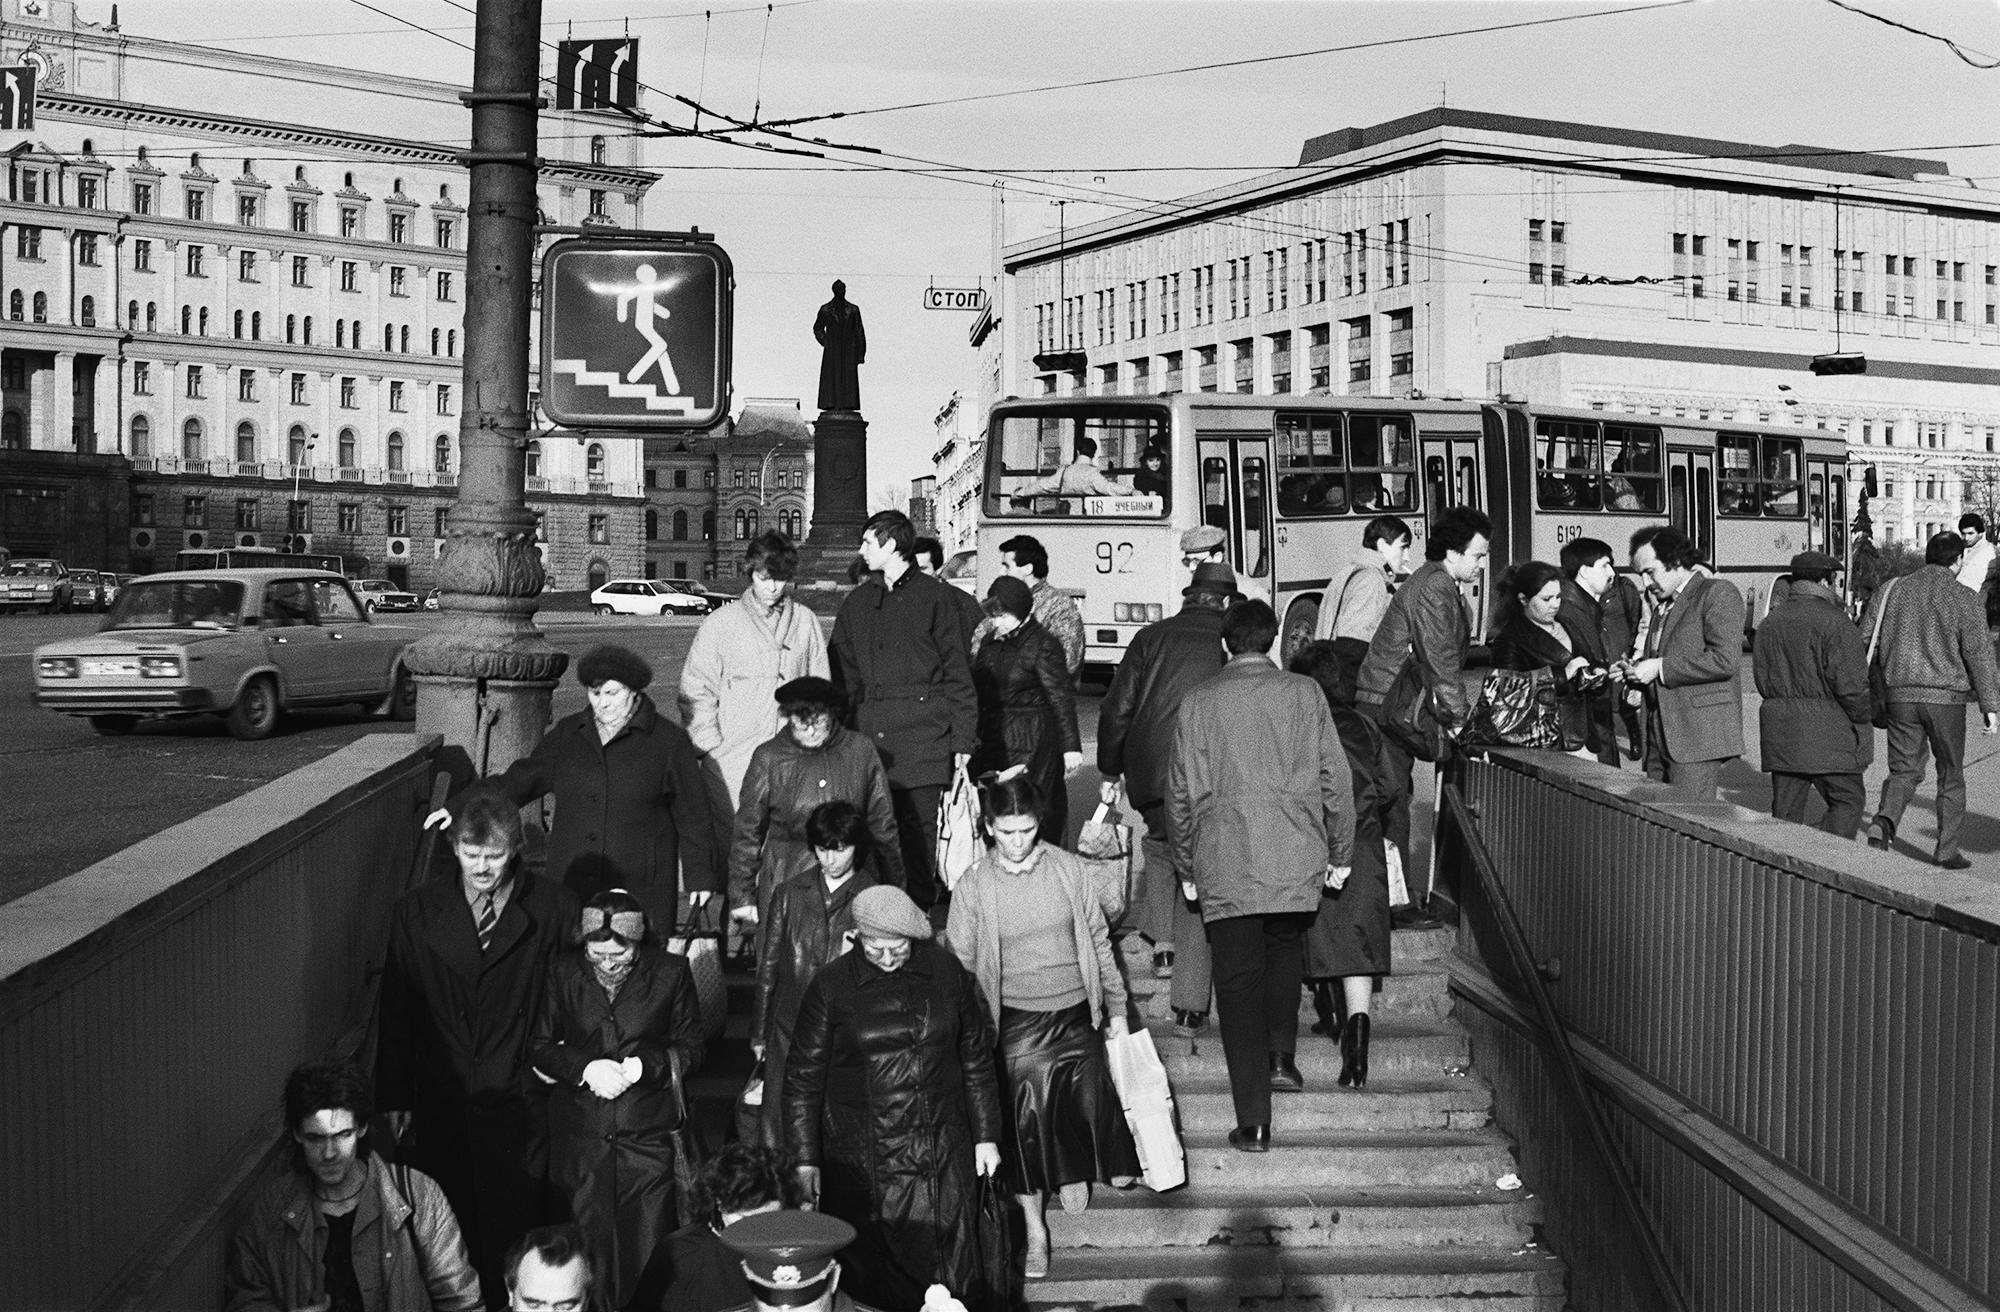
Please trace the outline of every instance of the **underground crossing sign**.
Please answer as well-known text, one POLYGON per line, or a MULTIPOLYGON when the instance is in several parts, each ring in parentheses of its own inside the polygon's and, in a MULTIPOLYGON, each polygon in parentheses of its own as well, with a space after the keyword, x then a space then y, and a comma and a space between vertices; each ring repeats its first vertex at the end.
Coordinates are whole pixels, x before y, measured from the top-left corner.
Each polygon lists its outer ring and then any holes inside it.
POLYGON ((571 427, 654 429, 703 429, 725 416, 730 406, 733 273, 728 254, 712 241, 636 237, 627 239, 574 239, 558 242, 545 253, 542 272, 541 405, 552 422, 571 427))

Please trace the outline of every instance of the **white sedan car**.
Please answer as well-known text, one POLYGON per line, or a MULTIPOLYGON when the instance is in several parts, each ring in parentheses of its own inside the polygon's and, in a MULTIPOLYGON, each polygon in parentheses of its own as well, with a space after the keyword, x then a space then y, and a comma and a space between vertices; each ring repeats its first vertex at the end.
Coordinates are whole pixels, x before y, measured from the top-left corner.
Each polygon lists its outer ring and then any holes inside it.
POLYGON ((668 587, 664 581, 643 579, 613 579, 591 593, 590 599, 594 612, 599 615, 626 614, 657 616, 669 614, 682 615, 706 615, 709 609, 705 600, 668 587))

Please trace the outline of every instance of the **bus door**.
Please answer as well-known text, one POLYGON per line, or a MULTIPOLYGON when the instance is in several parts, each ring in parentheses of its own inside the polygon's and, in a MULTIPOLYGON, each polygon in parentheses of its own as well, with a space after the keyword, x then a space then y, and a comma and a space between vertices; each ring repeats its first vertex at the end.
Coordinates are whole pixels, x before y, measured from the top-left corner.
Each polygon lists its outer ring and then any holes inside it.
MULTIPOLYGON (((1423 438, 1424 517, 1427 523, 1448 507, 1463 506, 1479 509, 1482 504, 1478 467, 1479 436, 1475 435, 1423 438)), ((1483 641, 1487 577, 1496 574, 1506 563, 1504 558, 1497 559, 1504 550, 1504 543, 1489 541, 1488 574, 1460 587, 1469 609, 1469 618, 1475 641, 1483 641)), ((1412 569, 1417 561, 1417 553, 1412 551, 1412 569)), ((1420 551, 1422 542, 1412 544, 1420 551)), ((1496 537, 1502 531, 1496 524, 1496 537)))
POLYGON ((1807 482, 1808 500, 1807 549, 1827 554, 1845 563, 1843 544, 1845 537, 1844 504, 1836 505, 1836 499, 1844 503, 1844 462, 1814 459, 1808 463, 1807 482))
POLYGON ((1197 443, 1201 469, 1202 523, 1224 531, 1229 560, 1240 579, 1256 581, 1267 595, 1272 591, 1272 508, 1269 479, 1269 440, 1265 438, 1203 438, 1197 443))
POLYGON ((1668 512, 1670 524, 1687 535, 1702 558, 1712 563, 1715 518, 1714 453, 1682 450, 1669 450, 1668 512))

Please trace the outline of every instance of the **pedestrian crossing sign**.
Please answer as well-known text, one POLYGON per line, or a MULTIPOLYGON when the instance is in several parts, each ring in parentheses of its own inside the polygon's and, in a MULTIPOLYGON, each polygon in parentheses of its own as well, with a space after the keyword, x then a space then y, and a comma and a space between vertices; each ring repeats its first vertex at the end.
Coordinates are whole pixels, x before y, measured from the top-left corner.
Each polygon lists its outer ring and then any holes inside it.
POLYGON ((726 414, 730 406, 733 269, 725 250, 710 241, 634 237, 613 239, 578 238, 557 242, 544 256, 542 269, 541 406, 553 423, 574 427, 672 430, 709 428, 726 414))

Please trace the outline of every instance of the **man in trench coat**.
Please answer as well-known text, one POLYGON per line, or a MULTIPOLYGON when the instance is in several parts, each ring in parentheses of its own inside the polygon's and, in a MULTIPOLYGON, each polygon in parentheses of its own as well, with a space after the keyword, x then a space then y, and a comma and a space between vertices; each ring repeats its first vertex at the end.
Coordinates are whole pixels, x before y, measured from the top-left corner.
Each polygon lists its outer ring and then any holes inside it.
POLYGON ((1772 776, 1774 817, 1803 824, 1810 794, 1817 791, 1828 807, 1820 828, 1845 840, 1855 837, 1867 802, 1863 774, 1871 762, 1874 737, 1866 642, 1859 628, 1847 618, 1830 582, 1840 563, 1822 552, 1803 552, 1791 558, 1790 573, 1793 583, 1788 601, 1772 609, 1757 631, 1753 662, 1754 680, 1760 696, 1760 754, 1762 768, 1772 776))

